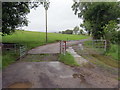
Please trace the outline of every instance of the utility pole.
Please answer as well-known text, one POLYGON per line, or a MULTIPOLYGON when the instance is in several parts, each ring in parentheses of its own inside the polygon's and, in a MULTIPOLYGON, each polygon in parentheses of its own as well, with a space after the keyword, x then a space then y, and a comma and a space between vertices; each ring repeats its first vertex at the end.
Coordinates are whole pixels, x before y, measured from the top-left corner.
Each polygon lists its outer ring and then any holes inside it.
POLYGON ((46 25, 46 44, 48 40, 47 33, 47 11, 49 7, 50 2, 48 1, 50 0, 45 0, 44 4, 45 12, 46 25))
POLYGON ((46 18, 45 16, 46 20, 46 44, 48 40, 47 33, 47 10, 45 10, 46 18))

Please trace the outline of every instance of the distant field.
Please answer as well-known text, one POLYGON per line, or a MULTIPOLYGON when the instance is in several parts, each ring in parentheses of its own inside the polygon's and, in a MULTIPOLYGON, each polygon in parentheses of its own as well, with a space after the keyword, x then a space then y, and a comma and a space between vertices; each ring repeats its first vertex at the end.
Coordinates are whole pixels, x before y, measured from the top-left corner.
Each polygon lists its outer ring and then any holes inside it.
MULTIPOLYGON (((18 31, 14 33, 15 34, 4 36, 2 38, 2 42, 5 43, 18 43, 27 45, 28 49, 30 49, 41 45, 45 44, 45 33, 43 32, 39 32, 25 31, 18 31)), ((88 36, 82 35, 74 35, 62 34, 52 33, 48 33, 48 43, 57 42, 55 41, 62 40, 79 40, 89 38, 88 36)))

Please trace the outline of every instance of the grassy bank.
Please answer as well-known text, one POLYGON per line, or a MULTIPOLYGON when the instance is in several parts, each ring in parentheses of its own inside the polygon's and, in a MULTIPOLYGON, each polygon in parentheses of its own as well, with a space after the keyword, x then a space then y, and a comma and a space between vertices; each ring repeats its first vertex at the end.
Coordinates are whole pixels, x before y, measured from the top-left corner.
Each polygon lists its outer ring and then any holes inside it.
POLYGON ((59 57, 59 61, 62 62, 67 65, 72 66, 79 66, 79 64, 77 64, 77 63, 74 59, 74 58, 71 54, 67 53, 65 55, 61 54, 59 57))

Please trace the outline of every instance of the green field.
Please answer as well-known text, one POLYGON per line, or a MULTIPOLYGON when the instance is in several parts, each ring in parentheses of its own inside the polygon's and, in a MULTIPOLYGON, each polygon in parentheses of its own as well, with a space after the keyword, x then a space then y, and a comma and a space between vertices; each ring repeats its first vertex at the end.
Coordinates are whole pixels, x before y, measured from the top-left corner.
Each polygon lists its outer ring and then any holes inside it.
MULTIPOLYGON (((25 31, 18 31, 14 33, 15 34, 4 36, 2 38, 2 42, 5 43, 16 43, 25 44, 28 48, 29 49, 42 45, 46 44, 45 39, 45 35, 47 35, 43 32, 39 32, 25 31)), ((52 33, 48 33, 48 43, 57 42, 55 41, 64 40, 79 40, 89 38, 89 36, 81 35, 74 35, 62 34, 52 33)))

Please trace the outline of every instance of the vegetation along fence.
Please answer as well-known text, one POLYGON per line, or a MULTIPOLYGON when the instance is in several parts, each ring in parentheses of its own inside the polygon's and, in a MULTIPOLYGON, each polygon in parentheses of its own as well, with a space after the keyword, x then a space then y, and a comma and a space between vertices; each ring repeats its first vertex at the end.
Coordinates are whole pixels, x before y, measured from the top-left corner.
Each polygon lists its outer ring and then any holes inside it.
POLYGON ((105 51, 106 51, 106 47, 107 45, 106 40, 93 40, 92 43, 93 47, 96 48, 101 48, 105 51))
MULTIPOLYGON (((90 40, 92 41, 88 41, 85 43, 84 44, 86 47, 83 48, 87 51, 90 51, 90 54, 95 54, 97 53, 92 51, 96 51, 100 53, 98 54, 102 54, 106 52, 107 45, 106 40, 90 40), (91 49, 91 50, 88 49, 92 48, 91 49)), ((84 50, 81 50, 82 54, 84 50)), ((84 53, 85 54, 88 52, 84 53)))
POLYGON ((6 52, 6 51, 17 54, 19 57, 20 58, 24 56, 25 55, 26 55, 27 48, 26 50, 27 47, 24 45, 17 44, 13 43, 3 43, 2 46, 2 52, 6 52))

